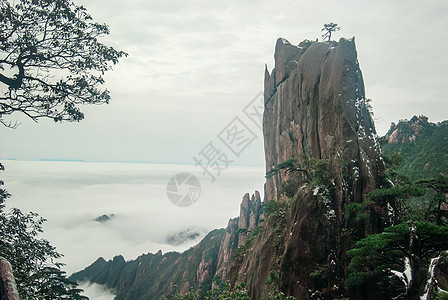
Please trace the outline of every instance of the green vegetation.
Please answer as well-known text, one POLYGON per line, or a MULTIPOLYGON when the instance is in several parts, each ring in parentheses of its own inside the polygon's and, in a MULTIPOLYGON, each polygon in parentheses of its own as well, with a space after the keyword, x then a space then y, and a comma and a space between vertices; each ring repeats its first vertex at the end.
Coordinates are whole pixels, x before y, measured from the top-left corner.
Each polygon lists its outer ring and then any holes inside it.
POLYGON ((448 225, 448 213, 447 209, 443 209, 443 207, 448 207, 448 199, 445 197, 448 193, 448 176, 440 174, 432 178, 420 180, 416 183, 430 191, 429 194, 430 194, 429 201, 427 209, 424 214, 424 219, 431 221, 439 225, 448 225))
POLYGON ((83 291, 77 288, 77 284, 67 279, 65 272, 61 270, 62 264, 56 261, 63 256, 56 251, 56 250, 47 240, 38 238, 39 234, 43 232, 42 225, 45 220, 34 213, 25 214, 18 209, 13 209, 8 213, 0 211, 0 256, 4 257, 11 263, 19 294, 22 299, 89 299, 79 294, 83 291))
MULTIPOLYGON (((162 297, 162 300, 197 300, 201 299, 208 300, 249 300, 251 299, 248 294, 244 283, 238 283, 235 287, 231 287, 230 283, 226 282, 215 289, 208 291, 204 297, 200 297, 192 290, 188 293, 184 295, 178 293, 170 298, 166 297, 162 297)), ((274 292, 274 290, 269 293, 269 298, 266 300, 294 300, 294 297, 286 296, 281 292, 274 292)))
POLYGON ((441 173, 448 175, 448 120, 437 124, 420 121, 418 117, 413 117, 410 121, 404 120, 399 122, 393 130, 386 135, 386 139, 392 134, 394 130, 397 130, 399 139, 396 143, 387 143, 382 145, 383 152, 386 156, 390 156, 394 153, 399 153, 403 156, 403 161, 399 168, 400 172, 407 175, 411 180, 418 180, 424 178, 429 178, 441 173), (415 135, 415 130, 416 126, 422 126, 417 135, 415 135))
MULTIPOLYGON (((8 193, 7 190, 3 188, 4 182, 3 180, 0 180, 0 212, 4 211, 3 210, 5 201, 12 195, 8 193)), ((5 170, 4 166, 0 163, 0 172, 1 172, 5 170)))
POLYGON ((413 299, 422 294, 427 279, 430 259, 439 256, 443 251, 448 250, 448 227, 440 226, 430 222, 408 222, 386 228, 383 233, 371 235, 356 243, 356 247, 348 252, 351 259, 348 269, 349 275, 345 283, 346 288, 357 291, 369 282, 376 282, 378 290, 384 295, 391 298, 399 297, 413 299), (410 274, 410 278, 400 280, 396 274, 410 274))
POLYGON ((448 300, 448 293, 446 292, 437 292, 436 296, 435 297, 436 300, 448 300))
POLYGON ((247 252, 251 247, 255 238, 261 231, 261 226, 257 226, 249 236, 244 244, 239 246, 232 255, 232 261, 241 261, 241 259, 245 256, 247 252))
POLYGON ((280 173, 282 171, 288 172, 297 171, 301 171, 306 173, 308 171, 304 170, 298 169, 297 164, 297 160, 296 158, 292 158, 280 163, 275 167, 266 173, 266 178, 269 178, 280 173))
POLYGON ((162 297, 162 300, 197 300, 201 299, 210 300, 251 300, 247 293, 247 291, 244 284, 239 284, 232 288, 229 283, 226 283, 214 290, 208 291, 204 298, 200 298, 193 290, 183 296, 179 293, 170 298, 162 297))
POLYGON ((269 293, 269 300, 295 300, 295 298, 290 296, 286 296, 283 292, 279 292, 278 287, 279 276, 279 272, 276 270, 271 270, 265 282, 265 283, 270 285, 271 286, 271 290, 269 293))
MULTIPOLYGON (((66 0, 51 1, 45 0, 22 0, 20 1, 0 1, 0 80, 1 84, 0 99, 0 123, 7 127, 15 128, 19 124, 6 121, 4 117, 19 111, 36 122, 39 118, 49 118, 55 121, 80 121, 85 117, 78 107, 87 104, 99 104, 108 103, 110 99, 109 91, 99 89, 105 83, 102 75, 126 53, 100 43, 98 39, 110 33, 107 25, 95 23, 84 7, 75 5, 72 1, 66 0)), ((46 240, 39 238, 45 220, 34 213, 24 213, 18 209, 13 209, 9 212, 4 212, 4 201, 11 196, 3 187, 4 182, 0 180, 0 255, 11 263, 19 294, 22 299, 88 299, 80 294, 81 290, 77 288, 77 284, 67 279, 65 272, 60 268, 64 265, 57 261, 63 256, 46 240)), ((0 171, 4 170, 4 166, 0 164, 0 171)))
POLYGON ((365 231, 367 224, 369 220, 368 208, 370 204, 368 201, 361 203, 351 203, 346 206, 345 209, 348 221, 349 224, 353 224, 349 232, 354 240, 359 240, 365 236, 365 231))
MULTIPOLYGON (((448 170, 441 162, 441 168, 434 168, 426 173, 422 171, 425 165, 440 161, 446 153, 446 148, 441 149, 439 144, 445 144, 446 140, 434 141, 423 134, 433 134, 437 136, 442 133, 437 130, 441 127, 429 125, 421 127, 421 134, 416 138, 411 138, 412 143, 402 142, 394 144, 385 151, 389 156, 384 155, 384 159, 387 169, 383 176, 383 188, 372 191, 364 203, 352 203, 346 206, 347 217, 357 223, 356 227, 365 225, 365 219, 368 215, 369 207, 372 203, 386 203, 390 209, 389 214, 391 226, 385 228, 382 233, 370 235, 362 239, 363 232, 352 232, 354 238, 359 240, 352 250, 348 251, 350 262, 348 269, 349 274, 345 282, 345 287, 353 298, 363 298, 363 290, 374 290, 377 296, 393 299, 419 299, 426 291, 428 280, 432 280, 429 273, 431 261, 440 257, 446 259, 442 254, 448 250, 448 225, 447 213, 444 208, 448 201, 446 196, 448 192, 448 176, 443 174, 448 170), (431 141, 432 145, 422 145, 420 141, 431 141), (395 152, 390 153, 391 149, 399 149, 401 153, 395 152), (430 151, 427 155, 422 154, 423 149, 430 151)), ((399 124, 400 128, 404 126, 403 131, 399 137, 409 142, 409 135, 414 134, 414 129, 399 124)), ((429 287, 434 290, 434 284, 429 287)))
POLYGON ((282 240, 285 233, 286 227, 286 218, 287 214, 289 214, 291 206, 291 200, 287 201, 275 201, 271 200, 264 204, 263 205, 263 212, 267 220, 270 224, 270 227, 273 228, 273 233, 275 245, 278 246, 282 240))
POLYGON ((160 299, 163 295, 170 298, 175 296, 180 290, 183 284, 188 284, 188 288, 191 288, 201 300, 211 288, 213 276, 197 285, 197 271, 202 261, 210 265, 207 267, 209 274, 215 274, 216 268, 217 258, 221 242, 225 233, 225 229, 218 229, 209 232, 199 244, 182 253, 170 252, 163 254, 152 254, 150 253, 139 256, 136 260, 125 262, 122 256, 118 256, 107 262, 101 258, 85 269, 72 275, 70 279, 80 282, 86 280, 100 284, 104 284, 108 287, 116 290, 116 299, 160 299), (157 286, 157 289, 149 289, 148 286, 157 286))
POLYGON ((266 173, 266 179, 284 172, 289 175, 289 179, 282 183, 283 190, 288 197, 293 198, 301 184, 309 184, 312 186, 330 186, 334 176, 334 172, 329 164, 329 160, 323 159, 305 158, 299 159, 295 158, 291 158, 279 164, 266 173))
POLYGON ((263 213, 266 219, 273 219, 284 218, 285 216, 289 211, 291 203, 290 201, 274 201, 272 200, 265 203, 263 203, 263 213))

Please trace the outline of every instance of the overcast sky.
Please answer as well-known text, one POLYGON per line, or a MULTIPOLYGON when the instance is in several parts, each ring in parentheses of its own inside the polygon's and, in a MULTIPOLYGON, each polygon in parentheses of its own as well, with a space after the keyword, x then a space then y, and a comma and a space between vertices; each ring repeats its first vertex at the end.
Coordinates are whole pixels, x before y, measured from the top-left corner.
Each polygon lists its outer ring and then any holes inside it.
MULTIPOLYGON (((332 1, 204 0, 183 1, 165 0, 134 1, 114 0, 75 0, 79 4, 83 4, 97 22, 110 24, 111 34, 104 41, 130 54, 105 75, 112 98, 111 104, 97 107, 85 107, 86 119, 78 124, 55 124, 50 121, 40 121, 38 125, 21 117, 22 125, 16 130, 0 128, 1 144, 0 159, 75 159, 99 161, 140 161, 193 163, 192 158, 221 132, 263 88, 264 64, 272 70, 274 45, 278 37, 284 37, 295 45, 304 39, 320 39, 322 24, 330 22, 338 23, 343 29, 334 35, 334 39, 355 37, 360 65, 364 75, 367 97, 372 99, 378 133, 384 134, 392 121, 411 117, 415 114, 426 114, 433 123, 447 118, 448 70, 446 31, 448 27, 448 2, 444 0, 362 1, 356 0, 332 1)), ((256 131, 259 138, 252 143, 235 163, 259 165, 264 163, 263 145, 260 131, 256 131)))

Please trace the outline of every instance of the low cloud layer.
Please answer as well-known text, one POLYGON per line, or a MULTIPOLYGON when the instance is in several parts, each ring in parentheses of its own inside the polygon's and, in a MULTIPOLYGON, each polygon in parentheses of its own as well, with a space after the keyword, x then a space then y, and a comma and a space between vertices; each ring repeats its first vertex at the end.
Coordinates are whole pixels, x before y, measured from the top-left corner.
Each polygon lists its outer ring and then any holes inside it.
POLYGON ((84 290, 83 296, 84 295, 88 296, 90 300, 110 300, 114 299, 115 295, 114 296, 113 291, 106 289, 104 286, 93 283, 86 282, 82 283, 81 283, 79 287, 84 290))

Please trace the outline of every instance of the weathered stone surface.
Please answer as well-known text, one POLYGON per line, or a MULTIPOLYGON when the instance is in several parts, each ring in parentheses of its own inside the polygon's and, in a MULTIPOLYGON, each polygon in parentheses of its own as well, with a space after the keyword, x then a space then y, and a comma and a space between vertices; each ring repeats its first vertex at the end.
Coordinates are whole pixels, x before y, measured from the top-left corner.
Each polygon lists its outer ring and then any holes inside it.
POLYGON ((196 275, 197 281, 200 284, 204 283, 210 280, 212 275, 214 275, 210 273, 213 272, 213 262, 210 260, 208 260, 203 257, 197 269, 196 275))
MULTIPOLYGON (((275 69, 270 73, 265 70, 265 110, 263 118, 263 128, 267 171, 291 158, 302 160, 314 159, 327 161, 332 171, 330 186, 304 186, 295 192, 288 215, 282 220, 267 220, 263 223, 262 232, 255 240, 252 248, 239 265, 233 265, 231 271, 237 273, 237 281, 246 282, 250 294, 254 300, 264 298, 271 288, 264 283, 271 270, 279 272, 279 286, 282 291, 299 299, 310 299, 312 294, 329 298, 340 296, 340 283, 346 271, 347 260, 346 252, 353 244, 352 238, 346 233, 352 226, 345 213, 345 206, 350 203, 363 201, 367 193, 380 186, 379 176, 384 170, 374 125, 368 108, 361 71, 358 63, 354 40, 341 39, 338 43, 301 43, 299 48, 282 39, 276 42, 275 56, 275 69), (318 278, 310 276, 310 273, 323 275, 318 278)), ((291 197, 286 196, 283 186, 292 174, 281 173, 266 179, 265 196, 267 201, 286 201, 291 197)), ((378 232, 384 227, 387 214, 384 203, 372 206, 365 232, 378 232)))
POLYGON ((223 280, 229 280, 229 275, 231 264, 232 256, 235 250, 246 242, 248 237, 253 233, 254 229, 258 226, 262 212, 262 207, 260 193, 257 190, 251 197, 248 193, 243 196, 242 202, 240 208, 240 214, 238 218, 232 219, 229 220, 225 235, 222 241, 219 249, 216 276, 223 280))
POLYGON ((389 130, 386 135, 388 143, 412 143, 420 133, 424 127, 429 124, 427 116, 415 116, 409 120, 400 120, 399 124, 392 123, 389 130))
POLYGON ((16 284, 11 265, 4 257, 0 257, 0 299, 5 300, 19 300, 20 298, 17 289, 16 284))
POLYGON ((239 245, 240 238, 246 240, 248 235, 258 226, 262 209, 260 193, 256 190, 252 197, 248 194, 244 195, 241 207, 240 216, 229 221, 226 229, 213 230, 197 245, 182 253, 170 252, 163 254, 160 249, 155 255, 150 253, 139 256, 137 259, 126 262, 122 256, 115 257, 113 261, 106 262, 103 258, 98 259, 95 263, 83 270, 72 275, 70 279, 78 282, 89 281, 105 285, 117 291, 116 299, 159 299, 161 295, 170 296, 176 293, 187 294, 192 288, 200 295, 205 294, 204 289, 214 288, 212 280, 216 278, 225 281, 229 279, 229 271, 232 259, 232 255, 239 245))
POLYGON ((435 278, 438 284, 439 288, 448 291, 448 255, 444 254, 439 260, 437 265, 435 269, 435 278))
POLYGON ((219 229, 209 232, 200 243, 182 253, 172 252, 163 253, 159 251, 155 254, 147 253, 127 262, 120 256, 106 262, 103 258, 99 259, 93 264, 85 269, 70 276, 71 280, 78 282, 88 281, 98 283, 115 290, 117 300, 122 299, 159 299, 163 296, 171 297, 176 293, 186 294, 192 289, 204 293, 203 289, 210 289, 212 285, 212 280, 216 270, 219 248, 225 233, 225 229, 219 229))
MULTIPOLYGON (((384 167, 378 156, 379 148, 376 139, 373 122, 365 105, 364 85, 358 63, 354 41, 342 39, 337 45, 326 43, 314 43, 302 54, 297 54, 292 59, 297 62, 297 67, 291 71, 287 70, 282 72, 286 78, 277 85, 273 94, 265 99, 265 111, 263 125, 267 171, 276 165, 290 158, 303 156, 324 159, 356 161, 352 167, 357 166, 364 172, 360 177, 365 182, 354 182, 357 195, 371 189, 375 184, 376 175, 384 167)), ((266 189, 267 200, 277 200, 281 193, 281 182, 286 178, 280 175, 267 180, 266 189)), ((276 50, 283 54, 289 46, 279 39, 276 46, 276 50)), ((283 61, 287 58, 280 57, 276 54, 278 61, 283 61)), ((277 65, 272 73, 278 74, 277 65)), ((264 81, 271 82, 271 76, 264 81)), ((279 67, 284 68, 284 63, 279 67)), ((269 95, 267 90, 264 95, 269 95)))
POLYGON ((250 195, 248 193, 244 195, 242 202, 240 206, 240 214, 238 224, 238 229, 240 229, 239 237, 238 242, 238 246, 243 245, 246 241, 249 233, 255 229, 258 225, 259 219, 261 212, 261 200, 259 192, 255 190, 255 194, 250 199, 250 195))
POLYGON ((237 232, 238 228, 238 218, 234 218, 229 220, 224 237, 221 243, 218 255, 216 275, 217 276, 222 279, 228 278, 228 274, 233 251, 237 248, 238 244, 238 236, 237 232))

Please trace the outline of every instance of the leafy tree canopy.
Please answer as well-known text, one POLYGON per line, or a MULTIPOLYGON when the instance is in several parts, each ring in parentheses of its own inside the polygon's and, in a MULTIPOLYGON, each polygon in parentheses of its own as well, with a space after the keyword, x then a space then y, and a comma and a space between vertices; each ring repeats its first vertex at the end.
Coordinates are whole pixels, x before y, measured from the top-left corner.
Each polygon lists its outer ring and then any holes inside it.
MULTIPOLYGON (((249 300, 251 299, 248 294, 244 283, 238 283, 233 289, 230 284, 231 283, 226 282, 219 286, 214 290, 210 290, 204 298, 206 300, 249 300)), ((200 299, 194 291, 191 291, 185 295, 177 294, 169 299, 174 300, 196 300, 200 299)), ((274 293, 274 291, 269 294, 269 300, 294 300, 294 297, 286 296, 282 292, 274 293)), ((168 300, 168 297, 162 297, 162 300, 168 300)))
POLYGON ((369 282, 376 282, 378 289, 385 296, 393 298, 398 297, 413 299, 422 294, 428 275, 429 259, 435 257, 448 249, 448 227, 440 226, 430 222, 417 222, 415 223, 404 223, 386 228, 383 233, 371 235, 356 243, 356 247, 348 252, 351 259, 348 269, 349 275, 345 284, 348 289, 359 290, 369 282))
MULTIPOLYGON (((9 198, 11 196, 7 191, 7 190, 3 188, 4 182, 4 181, 0 179, 0 213, 1 213, 4 207, 4 203, 8 197, 9 198)), ((4 167, 0 162, 0 172, 4 171, 4 167)))
POLYGON ((2 0, 0 4, 0 122, 12 128, 18 125, 5 121, 4 116, 20 111, 35 121, 41 118, 50 118, 56 121, 81 121, 84 117, 78 106, 82 104, 99 104, 108 103, 110 99, 109 91, 100 89, 104 81, 102 74, 118 62, 119 58, 128 54, 98 42, 99 37, 109 34, 108 25, 95 23, 84 7, 76 5, 69 0, 26 0, 14 1, 2 0))
POLYGON ((67 279, 65 272, 61 270, 62 264, 57 262, 58 258, 63 257, 56 250, 47 240, 38 238, 38 235, 43 232, 42 225, 45 220, 34 213, 25 214, 18 209, 13 209, 8 213, 0 212, 0 256, 4 257, 11 263, 21 299, 89 299, 79 294, 83 291, 77 288, 77 284, 67 279))
MULTIPOLYGON (((370 235, 356 243, 355 247, 348 252, 350 259, 345 287, 352 293, 353 298, 362 298, 368 296, 361 291, 374 290, 377 296, 394 299, 419 299, 424 294, 434 292, 437 285, 433 279, 431 270, 437 263, 442 253, 448 249, 448 231, 446 210, 444 208, 447 202, 446 195, 448 191, 448 176, 441 174, 414 182, 399 172, 399 167, 404 158, 400 154, 395 154, 389 157, 384 157, 387 169, 384 175, 384 187, 373 191, 367 196, 370 201, 384 201, 388 203, 390 223, 397 225, 388 227, 382 233, 370 235)), ((363 208, 363 204, 347 206, 349 215, 358 214, 363 208)))

